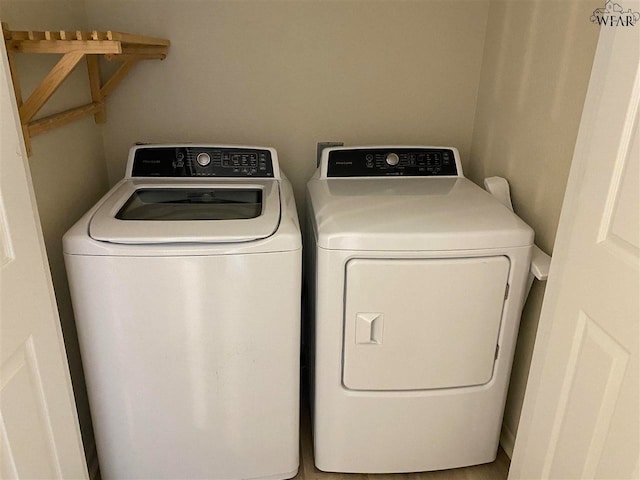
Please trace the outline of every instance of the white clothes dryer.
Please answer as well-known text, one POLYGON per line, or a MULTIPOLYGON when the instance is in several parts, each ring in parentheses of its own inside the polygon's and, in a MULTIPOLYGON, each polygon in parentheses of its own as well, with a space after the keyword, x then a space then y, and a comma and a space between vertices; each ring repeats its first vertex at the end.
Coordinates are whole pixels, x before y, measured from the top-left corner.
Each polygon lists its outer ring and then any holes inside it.
POLYGON ((298 466, 299 358, 301 266, 301 238, 291 184, 280 171, 276 151, 269 148, 209 145, 148 145, 131 148, 125 177, 67 232, 62 240, 102 474, 104 479, 199 479, 283 479, 295 476, 298 466))
POLYGON ((307 283, 311 317, 310 352, 312 422, 316 466, 323 471, 363 473, 393 473, 447 469, 489 462, 495 460, 519 321, 528 278, 534 231, 499 201, 464 177, 457 149, 448 147, 361 147, 325 149, 319 168, 307 185, 308 215, 307 283))

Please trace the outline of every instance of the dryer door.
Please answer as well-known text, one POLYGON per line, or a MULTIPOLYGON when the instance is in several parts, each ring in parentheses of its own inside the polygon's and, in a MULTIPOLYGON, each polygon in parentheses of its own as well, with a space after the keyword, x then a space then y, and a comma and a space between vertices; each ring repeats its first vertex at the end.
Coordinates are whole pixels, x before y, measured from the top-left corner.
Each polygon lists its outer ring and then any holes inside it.
POLYGON ((447 388, 480 385, 488 382, 492 378, 510 264, 509 259, 503 256, 443 259, 354 259, 348 262, 346 269, 346 294, 344 340, 343 384, 348 388, 356 390, 410 390, 447 388))

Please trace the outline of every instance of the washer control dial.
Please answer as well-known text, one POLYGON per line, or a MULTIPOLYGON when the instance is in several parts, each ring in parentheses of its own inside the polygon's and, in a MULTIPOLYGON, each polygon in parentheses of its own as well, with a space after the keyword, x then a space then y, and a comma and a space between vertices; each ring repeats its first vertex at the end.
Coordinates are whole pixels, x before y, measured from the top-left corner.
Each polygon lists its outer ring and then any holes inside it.
POLYGON ((211 163, 211 158, 209 154, 204 152, 197 155, 196 160, 199 165, 203 167, 205 167, 211 163))
POLYGON ((399 156, 395 153, 390 153, 386 156, 385 160, 388 165, 392 166, 396 166, 399 162, 399 156))

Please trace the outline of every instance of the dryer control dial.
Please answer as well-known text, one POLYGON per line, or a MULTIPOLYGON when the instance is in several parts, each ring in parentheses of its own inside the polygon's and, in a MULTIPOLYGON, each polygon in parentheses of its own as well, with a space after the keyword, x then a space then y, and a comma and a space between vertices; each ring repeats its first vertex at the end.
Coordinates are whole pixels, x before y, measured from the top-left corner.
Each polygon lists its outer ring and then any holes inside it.
POLYGON ((387 164, 391 166, 394 166, 398 164, 400 159, 398 155, 395 153, 389 153, 386 157, 385 159, 387 164))
POLYGON ((196 158, 197 163, 201 166, 204 167, 210 164, 211 162, 211 158, 209 154, 204 152, 199 154, 198 154, 196 158))

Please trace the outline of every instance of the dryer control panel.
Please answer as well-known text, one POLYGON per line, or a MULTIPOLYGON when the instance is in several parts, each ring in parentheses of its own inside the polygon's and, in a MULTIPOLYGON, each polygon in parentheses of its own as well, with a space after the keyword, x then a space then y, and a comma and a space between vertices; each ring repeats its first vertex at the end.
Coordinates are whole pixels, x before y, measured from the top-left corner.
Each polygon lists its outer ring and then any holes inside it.
POLYGON ((269 177, 274 177, 273 159, 269 150, 245 148, 194 146, 155 146, 151 147, 138 147, 134 153, 131 177, 269 177))
POLYGON ((459 161, 456 161, 456 153, 453 149, 433 147, 418 148, 414 147, 374 147, 370 148, 338 148, 329 150, 327 161, 327 177, 415 176, 423 177, 440 176, 458 176, 462 174, 458 167, 459 161))

